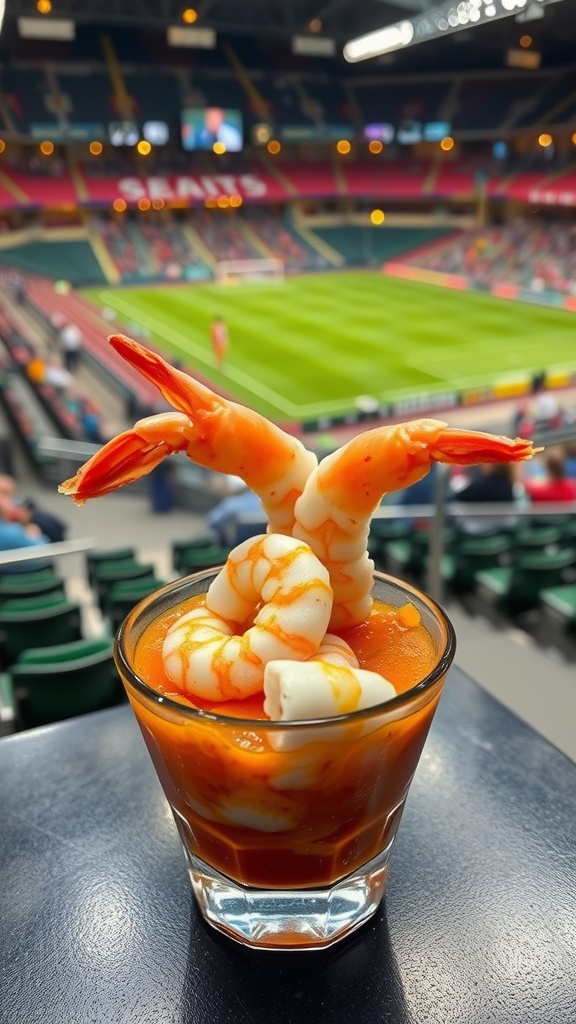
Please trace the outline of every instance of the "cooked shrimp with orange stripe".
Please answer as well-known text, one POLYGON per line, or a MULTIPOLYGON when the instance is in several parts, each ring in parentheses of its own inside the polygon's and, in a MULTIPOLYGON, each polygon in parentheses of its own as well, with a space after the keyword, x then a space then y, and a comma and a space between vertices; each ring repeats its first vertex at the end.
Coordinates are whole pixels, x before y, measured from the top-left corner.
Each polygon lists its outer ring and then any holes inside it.
MULTIPOLYGON (((265 712, 274 720, 288 721, 335 716, 387 701, 396 694, 392 684, 377 673, 365 671, 344 639, 333 633, 365 623, 372 611, 373 564, 367 554, 367 541, 371 517, 385 494, 423 479, 434 462, 465 464, 524 461, 537 451, 529 441, 452 428, 442 421, 423 419, 374 429, 359 435, 321 462, 301 442, 253 411, 223 398, 136 342, 118 335, 109 338, 114 349, 160 389, 160 393, 178 411, 145 418, 112 440, 58 489, 80 505, 147 474, 169 454, 181 451, 200 466, 240 477, 260 498, 269 520, 268 533, 237 546, 207 591, 204 603, 186 608, 169 629, 162 645, 165 672, 174 687, 187 698, 220 702, 241 700, 263 691, 265 712)), ((397 610, 405 629, 420 624, 415 607, 397 610)))

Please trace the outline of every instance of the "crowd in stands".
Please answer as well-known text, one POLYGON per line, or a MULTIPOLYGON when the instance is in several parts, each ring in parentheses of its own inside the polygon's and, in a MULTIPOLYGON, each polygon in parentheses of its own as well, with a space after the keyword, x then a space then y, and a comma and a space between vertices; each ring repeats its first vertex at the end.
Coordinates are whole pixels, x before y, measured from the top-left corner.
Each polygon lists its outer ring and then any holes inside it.
POLYGON ((100 234, 122 278, 126 280, 151 279, 179 279, 192 267, 198 266, 201 262, 185 235, 180 224, 168 214, 160 218, 138 218, 129 216, 122 219, 101 216, 94 219, 93 224, 100 234))
POLYGON ((105 244, 121 276, 124 281, 193 278, 207 277, 210 273, 204 257, 207 249, 214 262, 229 260, 249 260, 275 257, 282 260, 288 273, 326 269, 328 263, 321 253, 297 238, 282 214, 265 207, 255 207, 240 214, 224 214, 220 211, 194 209, 184 216, 176 217, 169 211, 141 215, 132 214, 119 217, 99 215, 92 222, 105 244), (197 250, 194 244, 194 232, 201 242, 197 250), (188 238, 187 227, 193 229, 188 238))
MULTIPOLYGON (((79 382, 76 375, 81 361, 82 337, 78 327, 55 313, 51 331, 44 347, 23 333, 21 323, 17 326, 10 316, 10 311, 5 308, 0 311, 0 337, 3 343, 6 365, 2 368, 8 373, 21 369, 54 420, 55 430, 70 438, 101 444, 106 440, 102 410, 79 382)), ((10 282, 12 293, 19 303, 20 277, 16 274, 10 282)))
POLYGON ((416 255, 410 262, 434 271, 464 275, 478 287, 489 288, 495 284, 510 283, 535 292, 552 291, 570 295, 576 294, 576 223, 519 219, 509 224, 485 228, 479 231, 468 232, 429 252, 416 255))
POLYGON ((283 260, 286 270, 296 272, 313 269, 325 269, 328 265, 326 260, 316 251, 299 243, 284 221, 281 214, 276 215, 265 207, 254 207, 244 212, 247 221, 270 252, 272 256, 283 260))

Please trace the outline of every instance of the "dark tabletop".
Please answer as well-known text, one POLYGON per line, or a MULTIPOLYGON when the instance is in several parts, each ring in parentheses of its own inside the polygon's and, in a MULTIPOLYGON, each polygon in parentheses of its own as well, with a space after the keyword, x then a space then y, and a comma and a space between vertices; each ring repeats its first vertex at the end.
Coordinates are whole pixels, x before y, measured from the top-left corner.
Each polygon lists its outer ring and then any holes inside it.
POLYGON ((204 926, 194 906, 175 828, 130 708, 124 707, 0 740, 0 1021, 10 1024, 352 1024, 576 1024, 576 767, 464 676, 453 669, 419 767, 398 836, 385 903, 377 917, 354 936, 329 950, 315 953, 250 952, 204 926))

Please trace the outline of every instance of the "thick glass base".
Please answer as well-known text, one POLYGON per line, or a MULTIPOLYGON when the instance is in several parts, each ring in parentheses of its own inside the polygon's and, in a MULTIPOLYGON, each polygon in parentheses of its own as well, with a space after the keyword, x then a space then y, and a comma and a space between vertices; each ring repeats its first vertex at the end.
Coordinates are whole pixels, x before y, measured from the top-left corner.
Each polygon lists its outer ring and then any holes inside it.
POLYGON ((284 950, 322 949, 336 943, 365 923, 377 910, 385 889, 392 843, 385 850, 360 869, 329 887, 317 889, 265 890, 245 886, 230 879, 212 868, 185 849, 193 889, 202 914, 208 923, 236 941, 257 949, 284 950))

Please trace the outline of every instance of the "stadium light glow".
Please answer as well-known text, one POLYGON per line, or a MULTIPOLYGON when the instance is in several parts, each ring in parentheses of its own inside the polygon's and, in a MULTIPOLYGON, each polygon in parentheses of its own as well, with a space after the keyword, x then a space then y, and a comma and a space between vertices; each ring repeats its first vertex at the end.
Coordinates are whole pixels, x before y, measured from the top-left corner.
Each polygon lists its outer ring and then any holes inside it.
POLYGON ((380 209, 374 209, 370 215, 370 219, 371 223, 375 226, 379 226, 383 224, 385 220, 385 213, 380 209))
POLYGON ((377 155, 381 153, 383 149, 383 143, 379 140, 370 140, 368 147, 370 153, 377 155))
POLYGON ((116 213, 123 213, 127 210, 127 205, 126 201, 122 198, 118 198, 113 201, 112 206, 116 213))
POLYGON ((553 141, 552 135, 548 133, 541 133, 538 138, 538 143, 542 148, 546 148, 552 145, 553 141))
POLYGON ((140 155, 145 156, 149 155, 152 149, 151 143, 146 140, 140 140, 137 144, 137 150, 140 155))
POLYGON ((213 151, 217 155, 222 155, 226 153, 226 147, 224 143, 219 141, 215 141, 212 147, 213 151))
MULTIPOLYGON (((523 11, 529 0, 455 0, 451 0, 412 17, 348 41, 343 48, 343 56, 350 64, 399 50, 409 46, 483 24, 489 21, 509 17, 523 11)), ((539 9, 559 0, 531 0, 539 9)))
POLYGON ((52 9, 52 5, 51 0, 37 0, 36 7, 38 12, 43 15, 46 15, 50 13, 52 9))
POLYGON ((100 156, 103 150, 103 146, 101 142, 97 140, 93 140, 89 145, 89 152, 94 156, 100 156))
POLYGON ((54 151, 54 144, 51 140, 46 140, 41 142, 39 148, 42 155, 47 156, 51 156, 54 151))
POLYGON ((336 147, 338 153, 342 155, 346 155, 350 153, 351 149, 351 145, 349 141, 345 139, 342 139, 337 142, 336 147))
POLYGON ((448 135, 443 138, 440 142, 440 146, 443 151, 447 152, 451 151, 454 147, 455 143, 453 137, 448 135))
POLYGON ((4 152, 6 148, 6 142, 2 139, 0 139, 0 154, 4 153, 4 152))
POLYGON ((268 152, 272 155, 277 155, 281 150, 281 143, 275 139, 271 139, 268 143, 267 148, 268 152))
POLYGON ((181 17, 183 21, 187 24, 192 24, 196 22, 198 17, 197 11, 193 8, 187 8, 182 11, 181 17))

